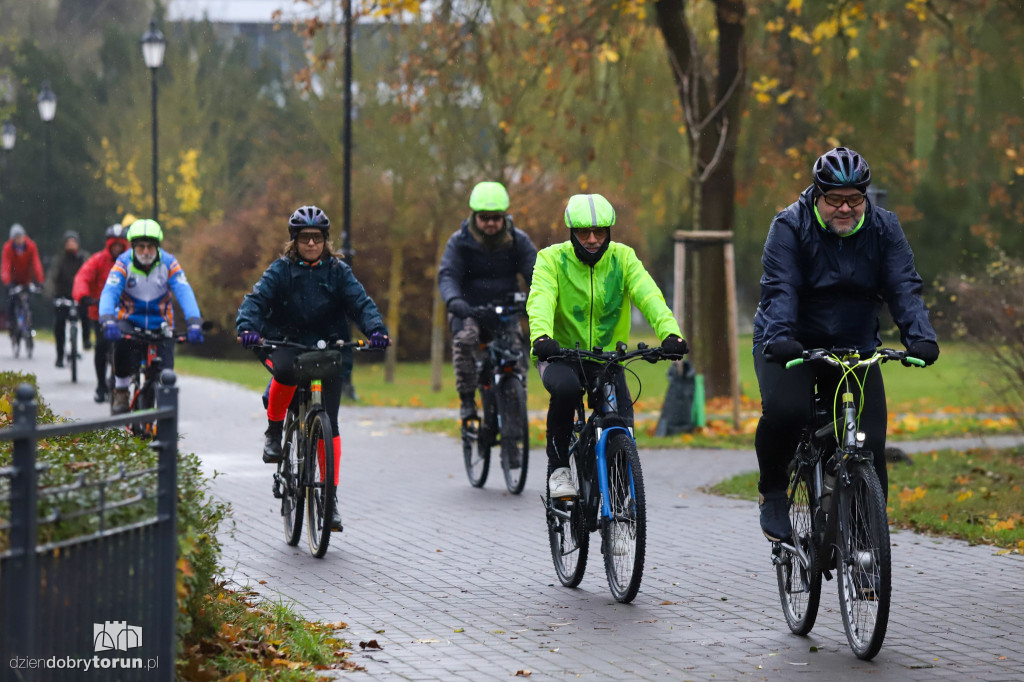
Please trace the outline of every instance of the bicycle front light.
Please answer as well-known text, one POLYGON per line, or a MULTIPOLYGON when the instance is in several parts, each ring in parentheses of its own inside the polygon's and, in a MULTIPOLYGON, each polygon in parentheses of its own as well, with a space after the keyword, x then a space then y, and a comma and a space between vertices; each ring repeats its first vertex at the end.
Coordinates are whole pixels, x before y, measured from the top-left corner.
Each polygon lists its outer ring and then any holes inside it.
POLYGON ((858 431, 855 435, 855 439, 856 443, 859 447, 864 445, 866 438, 866 434, 862 431, 858 431))

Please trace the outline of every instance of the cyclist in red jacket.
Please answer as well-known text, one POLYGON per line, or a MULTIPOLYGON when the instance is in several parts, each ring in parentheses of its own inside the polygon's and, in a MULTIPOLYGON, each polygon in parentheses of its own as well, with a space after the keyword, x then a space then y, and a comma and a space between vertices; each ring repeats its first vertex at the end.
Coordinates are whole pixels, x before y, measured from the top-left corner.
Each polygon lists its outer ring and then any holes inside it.
MULTIPOLYGON (((22 225, 15 223, 10 229, 9 240, 4 244, 0 261, 0 281, 8 288, 20 285, 42 284, 44 280, 44 274, 37 247, 34 241, 30 239, 22 225)), ((14 297, 8 296, 7 319, 12 320, 14 316, 14 297)))
POLYGON ((98 309, 98 301, 110 271, 117 257, 126 251, 129 245, 125 235, 127 230, 123 225, 116 223, 108 227, 105 233, 106 239, 105 248, 88 258, 74 278, 72 297, 76 303, 81 303, 83 298, 93 299, 88 308, 88 320, 84 323, 91 326, 96 335, 96 346, 94 360, 97 382, 94 400, 98 403, 106 402, 108 396, 106 383, 107 365, 107 358, 109 343, 100 329, 98 309))

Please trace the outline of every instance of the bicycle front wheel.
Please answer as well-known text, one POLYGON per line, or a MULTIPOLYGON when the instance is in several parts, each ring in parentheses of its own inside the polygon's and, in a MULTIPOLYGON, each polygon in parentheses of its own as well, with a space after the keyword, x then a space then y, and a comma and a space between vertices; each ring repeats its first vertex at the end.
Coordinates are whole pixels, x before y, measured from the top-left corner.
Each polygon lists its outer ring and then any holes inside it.
POLYGON ((490 460, 490 452, 494 435, 494 427, 496 423, 495 414, 494 398, 490 390, 481 390, 481 398, 483 415, 481 419, 468 419, 462 421, 462 443, 465 469, 469 481, 473 487, 481 487, 485 484, 489 472, 490 460))
POLYGON ((802 466, 794 471, 789 488, 790 516, 793 533, 792 539, 797 552, 782 548, 775 556, 779 594, 783 610, 788 626, 795 635, 806 635, 814 626, 820 600, 822 574, 814 532, 814 497, 810 471, 802 466))
MULTIPOLYGON (((135 377, 130 385, 129 393, 132 397, 129 406, 129 413, 152 408, 155 404, 154 386, 152 382, 135 377), (141 386, 138 384, 142 381, 141 386)), ((156 421, 138 421, 125 426, 129 433, 136 437, 143 438, 150 438, 155 437, 156 421)))
POLYGON ((891 550, 884 494, 872 465, 867 462, 858 462, 848 469, 849 485, 841 489, 839 501, 840 545, 840 562, 837 581, 843 622, 849 644, 857 657, 869 661, 879 652, 886 634, 891 595, 891 550))
POLYGON ((307 533, 310 552, 317 558, 322 558, 327 550, 331 534, 331 520, 333 515, 335 498, 333 436, 329 420, 324 410, 318 410, 307 418, 307 432, 305 460, 307 489, 305 493, 306 499, 307 533))
POLYGON ((641 583, 645 558, 646 526, 646 511, 645 494, 641 466, 635 443, 629 435, 618 430, 608 438, 606 450, 606 462, 608 474, 608 500, 612 518, 602 519, 602 533, 605 568, 610 589, 614 598, 621 603, 629 603, 635 598, 641 583))
POLYGON ((72 326, 70 336, 70 345, 69 362, 71 374, 71 379, 73 383, 77 383, 78 342, 77 337, 78 331, 77 326, 72 326))
POLYGON ((302 443, 294 414, 290 412, 287 416, 282 460, 278 465, 278 475, 277 486, 281 496, 281 512, 286 543, 295 547, 299 541, 304 513, 305 489, 301 483, 302 443))
POLYGON ((501 463, 507 488, 511 494, 519 495, 524 489, 528 464, 529 438, 528 416, 526 409, 526 389, 522 380, 517 376, 511 375, 499 384, 499 408, 501 443, 501 463))
MULTIPOLYGON (((549 542, 556 573, 562 585, 573 588, 578 586, 584 575, 587 563, 590 537, 586 521, 586 505, 581 497, 563 500, 552 500, 546 491, 545 496, 549 542)), ((576 489, 581 490, 575 456, 570 456, 570 472, 576 489)), ((549 465, 547 476, 550 477, 552 470, 549 465)))

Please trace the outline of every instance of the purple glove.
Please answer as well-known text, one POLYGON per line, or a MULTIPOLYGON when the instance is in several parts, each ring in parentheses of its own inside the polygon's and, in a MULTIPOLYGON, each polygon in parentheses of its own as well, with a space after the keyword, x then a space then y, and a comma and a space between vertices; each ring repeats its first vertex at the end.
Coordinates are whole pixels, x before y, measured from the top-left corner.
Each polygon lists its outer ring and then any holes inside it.
POLYGON ((239 340, 243 348, 250 348, 260 343, 262 340, 261 336, 257 333, 252 331, 244 331, 240 333, 239 340))
POLYGON ((381 332, 375 332, 368 337, 368 346, 372 349, 379 349, 381 350, 387 348, 390 344, 390 338, 385 334, 381 332))
POLYGON ((104 336, 107 341, 115 341, 120 339, 122 335, 120 330, 116 321, 112 320, 108 320, 103 322, 103 330, 104 336))
POLYGON ((202 322, 198 318, 194 318, 187 321, 187 339, 188 343, 195 345, 203 343, 204 337, 202 330, 202 322))

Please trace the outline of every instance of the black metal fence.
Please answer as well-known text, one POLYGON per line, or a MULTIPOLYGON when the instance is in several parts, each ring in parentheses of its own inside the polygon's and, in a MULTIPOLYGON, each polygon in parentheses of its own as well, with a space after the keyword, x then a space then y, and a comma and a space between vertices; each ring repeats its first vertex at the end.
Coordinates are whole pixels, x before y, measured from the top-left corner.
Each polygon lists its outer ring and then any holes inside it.
POLYGON ((0 518, 0 531, 9 531, 10 547, 0 555, 0 680, 174 680, 177 536, 177 391, 173 372, 165 369, 157 390, 156 408, 128 415, 63 424, 37 426, 37 405, 32 387, 25 383, 17 388, 11 428, 0 430, 0 439, 13 441, 13 465, 0 468, 0 482, 9 478, 9 493, 0 488, 0 503, 9 503, 9 518, 0 518), (129 471, 122 467, 118 474, 90 482, 83 474, 70 484, 40 487, 40 476, 48 468, 35 460, 39 440, 138 423, 142 417, 158 424, 151 446, 158 452, 157 466, 129 471), (59 542, 39 542, 39 527, 86 519, 91 520, 89 531, 59 542), (143 519, 119 524, 116 519, 128 508, 142 509, 143 519), (75 511, 61 512, 53 500, 79 497, 75 511))

